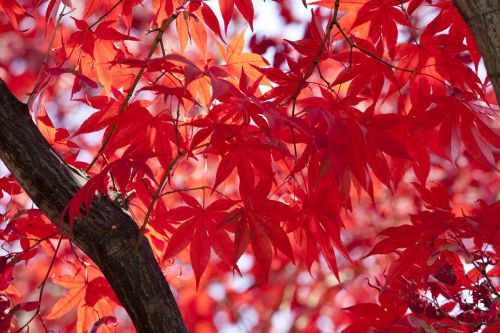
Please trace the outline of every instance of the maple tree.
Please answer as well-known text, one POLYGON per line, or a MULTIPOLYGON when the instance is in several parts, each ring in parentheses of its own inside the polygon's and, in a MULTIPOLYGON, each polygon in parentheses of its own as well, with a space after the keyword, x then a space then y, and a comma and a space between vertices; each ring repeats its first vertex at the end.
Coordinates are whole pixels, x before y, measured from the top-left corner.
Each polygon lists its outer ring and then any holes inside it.
POLYGON ((0 9, 0 157, 6 166, 0 173, 0 332, 43 331, 88 332, 213 332, 238 328, 242 331, 359 332, 495 332, 499 330, 500 183, 498 173, 500 142, 497 99, 500 95, 500 41, 497 30, 500 16, 493 1, 405 0, 312 0, 308 1, 194 0, 139 1, 1 0, 0 9), (287 40, 255 29, 257 3, 278 9, 283 26, 301 23, 294 9, 299 4, 309 12, 300 40, 287 40))

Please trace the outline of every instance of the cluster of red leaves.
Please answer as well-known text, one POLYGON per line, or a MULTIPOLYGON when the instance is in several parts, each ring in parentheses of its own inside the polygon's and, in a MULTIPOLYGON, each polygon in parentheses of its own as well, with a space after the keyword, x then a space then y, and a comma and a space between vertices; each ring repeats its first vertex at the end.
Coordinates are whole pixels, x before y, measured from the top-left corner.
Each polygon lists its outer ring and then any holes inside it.
MULTIPOLYGON (((307 1, 312 9, 302 40, 289 41, 253 34, 246 52, 244 21, 253 29, 255 0, 218 0, 219 13, 212 1, 152 1, 145 6, 138 1, 0 1, 1 35, 23 43, 0 63, 10 87, 20 95, 30 92, 29 103, 47 140, 68 163, 92 176, 64 210, 70 222, 80 224, 95 195, 105 195, 127 206, 150 241, 161 265, 180 294, 179 303, 191 331, 216 331, 215 310, 224 312, 228 322, 239 323, 244 314, 232 312, 231 305, 251 305, 262 314, 260 325, 264 331, 272 315, 286 304, 297 320, 305 317, 310 326, 297 328, 305 332, 318 332, 314 323, 324 317, 317 302, 304 299, 302 289, 311 284, 322 290, 325 303, 342 295, 343 272, 358 267, 351 280, 360 290, 350 292, 351 304, 330 302, 332 323, 348 332, 402 332, 448 330, 471 332, 481 328, 492 332, 498 324, 497 280, 499 205, 495 195, 500 144, 493 93, 488 81, 478 77, 480 56, 470 33, 450 1, 414 0, 307 1), (360 276, 379 273, 355 254, 388 255, 389 268, 367 291, 360 276), (393 211, 377 218, 383 200, 413 199, 411 223, 400 225, 403 218, 393 211), (231 289, 229 277, 237 273, 253 279, 253 286, 273 301, 264 304, 250 289, 241 294, 231 289), (475 197, 484 199, 474 212, 471 202, 456 205, 453 193, 471 193, 474 186, 494 189, 475 197), (490 178, 451 189, 459 179, 457 168, 467 173, 490 172, 490 178), (224 302, 215 302, 209 287, 226 284, 224 302), (196 286, 171 272, 188 271, 185 262, 191 265, 196 286), (70 117, 92 109, 92 113, 84 122, 71 123, 70 117), (374 234, 384 228, 383 239, 369 252, 374 234), (50 51, 39 69, 45 55, 33 47, 42 40, 50 51), (301 272, 309 272, 318 282, 302 284, 301 272), (367 303, 362 292, 373 294, 378 291, 378 303, 367 303), (26 69, 18 73, 9 64, 21 59, 26 69), (361 210, 374 215, 369 222, 355 216, 361 210), (265 60, 263 53, 274 52, 274 61, 265 60), (434 181, 447 181, 447 187, 432 186, 434 181), (95 137, 100 130, 103 140, 94 146, 95 137), (289 263, 296 263, 296 273, 290 273, 289 263), (413 190, 404 189, 408 182, 415 182, 413 190), (44 109, 52 112, 55 127, 44 109), (456 207, 472 213, 458 214, 456 207), (358 302, 344 311, 337 309, 358 302)), ((57 243, 57 230, 36 210, 26 210, 27 200, 11 177, 0 178, 0 198, 6 193, 2 241, 9 247, 1 279, 9 288, 13 266, 21 261, 51 267, 43 282, 49 281, 70 291, 46 311, 40 304, 1 302, 8 326, 15 311, 35 309, 41 323, 69 316, 72 309, 78 307, 77 318, 65 327, 80 332, 113 329, 116 299, 106 282, 88 260, 65 241, 57 243), (35 254, 58 256, 50 265, 35 254)), ((286 24, 298 22, 292 12, 292 0, 275 3, 286 24)), ((15 289, 4 293, 17 300, 15 289)), ((376 259, 374 266, 384 267, 383 259, 376 259)))
POLYGON ((380 234, 386 238, 376 244, 368 255, 397 253, 397 257, 384 275, 385 281, 374 288, 379 290, 379 304, 371 303, 363 303, 347 308, 357 319, 355 323, 347 328, 345 332, 381 331, 414 332, 416 328, 426 332, 433 331, 454 330, 462 332, 475 332, 482 328, 484 332, 495 332, 498 321, 498 291, 493 281, 500 276, 497 253, 500 246, 498 235, 500 212, 500 200, 490 206, 482 201, 472 216, 457 216, 452 212, 447 189, 442 186, 434 186, 430 190, 415 184, 428 209, 411 216, 412 223, 386 229, 380 234), (473 267, 465 273, 463 260, 473 267), (475 246, 465 246, 464 240, 472 241, 475 246))

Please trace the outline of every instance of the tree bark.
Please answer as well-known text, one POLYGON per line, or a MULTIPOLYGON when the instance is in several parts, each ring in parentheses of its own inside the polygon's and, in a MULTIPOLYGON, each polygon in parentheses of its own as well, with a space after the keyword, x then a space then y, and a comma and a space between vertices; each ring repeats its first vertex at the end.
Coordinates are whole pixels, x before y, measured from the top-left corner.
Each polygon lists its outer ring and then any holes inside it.
POLYGON ((56 226, 97 264, 110 284, 121 303, 127 311, 138 332, 187 332, 174 297, 146 239, 142 240, 140 247, 135 247, 139 231, 136 224, 119 205, 104 197, 95 198, 90 210, 83 221, 76 221, 71 232, 66 218, 63 223, 59 223, 63 209, 72 197, 85 183, 86 177, 70 167, 57 155, 43 137, 29 115, 28 107, 16 99, 0 78, 0 158, 18 181, 33 201, 56 226))
POLYGON ((465 22, 469 27, 474 36, 480 52, 484 60, 485 66, 497 97, 497 103, 500 103, 500 1, 496 0, 453 0, 453 2, 461 14, 465 22))

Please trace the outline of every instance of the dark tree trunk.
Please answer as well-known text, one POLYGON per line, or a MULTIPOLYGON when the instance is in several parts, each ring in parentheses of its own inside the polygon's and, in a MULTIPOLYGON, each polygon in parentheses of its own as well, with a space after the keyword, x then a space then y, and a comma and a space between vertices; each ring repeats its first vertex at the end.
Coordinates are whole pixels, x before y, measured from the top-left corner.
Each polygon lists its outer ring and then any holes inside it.
POLYGON ((484 60, 487 71, 495 91, 498 104, 500 101, 500 0, 453 0, 453 2, 461 14, 465 22, 469 27, 476 40, 479 50, 484 60))
POLYGON ((76 221, 72 233, 67 222, 59 224, 61 213, 68 202, 86 181, 85 177, 73 170, 56 154, 45 140, 30 117, 27 106, 16 99, 0 78, 0 158, 18 181, 33 201, 65 235, 81 248, 99 267, 115 292, 118 298, 129 314, 138 332, 187 332, 174 297, 146 239, 143 239, 139 247, 135 246, 139 230, 136 224, 125 211, 116 204, 105 197, 95 199, 89 212, 84 221, 76 221))

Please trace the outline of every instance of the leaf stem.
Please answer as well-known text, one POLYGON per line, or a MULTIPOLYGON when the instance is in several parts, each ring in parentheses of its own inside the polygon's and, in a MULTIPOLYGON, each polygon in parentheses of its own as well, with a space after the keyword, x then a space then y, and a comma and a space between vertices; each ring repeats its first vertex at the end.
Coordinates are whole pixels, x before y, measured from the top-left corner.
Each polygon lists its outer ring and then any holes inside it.
POLYGON ((175 165, 185 153, 180 152, 171 162, 168 167, 165 171, 162 177, 154 195, 153 194, 152 200, 149 206, 142 224, 140 228, 139 234, 137 239, 136 248, 138 248, 142 239, 144 236, 145 230, 147 226, 149 218, 156 203, 162 196, 162 192, 163 188, 168 180, 171 172, 175 165))

